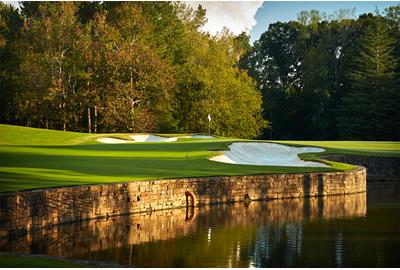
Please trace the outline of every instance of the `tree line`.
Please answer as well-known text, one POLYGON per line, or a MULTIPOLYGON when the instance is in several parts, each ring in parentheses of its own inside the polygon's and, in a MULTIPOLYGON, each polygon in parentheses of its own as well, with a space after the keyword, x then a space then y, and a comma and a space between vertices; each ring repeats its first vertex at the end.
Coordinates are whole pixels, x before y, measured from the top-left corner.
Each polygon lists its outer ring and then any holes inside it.
POLYGON ((264 117, 271 122, 270 128, 264 130, 264 138, 295 139, 313 139, 388 140, 400 140, 400 132, 400 5, 387 8, 382 14, 378 11, 373 14, 364 14, 355 19, 354 10, 339 10, 335 14, 328 16, 315 10, 301 12, 298 16, 298 20, 285 23, 279 22, 270 25, 268 29, 241 60, 240 66, 245 68, 256 81, 263 96, 264 117))
POLYGON ((206 22, 206 10, 199 6, 196 10, 180 2, 20 2, 20 10, 0 2, 0 122, 46 128, 85 132, 184 132, 191 133, 208 131, 208 113, 212 117, 211 132, 218 135, 251 138, 286 139, 307 139, 400 140, 400 5, 389 7, 382 13, 364 14, 356 18, 353 10, 340 10, 328 16, 315 10, 301 12, 296 21, 272 23, 252 46, 249 42, 249 36, 245 33, 235 36, 226 29, 214 36, 199 30, 206 22))
POLYGON ((266 125, 262 115, 262 97, 254 80, 238 67, 238 61, 248 48, 248 35, 235 36, 226 29, 214 36, 199 30, 206 23, 205 10, 200 6, 195 10, 182 3, 156 2, 20 2, 20 10, 0 2, 0 22, 1 122, 37 127, 86 132, 208 132, 208 114, 212 116, 211 129, 213 134, 249 138, 258 136, 266 125))

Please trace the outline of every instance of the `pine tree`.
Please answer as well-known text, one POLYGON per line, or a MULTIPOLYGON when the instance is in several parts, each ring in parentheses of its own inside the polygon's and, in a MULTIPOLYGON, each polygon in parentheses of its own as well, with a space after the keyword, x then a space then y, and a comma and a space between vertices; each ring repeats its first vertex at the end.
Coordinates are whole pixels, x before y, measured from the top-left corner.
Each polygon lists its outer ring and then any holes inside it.
POLYGON ((395 58, 393 50, 395 41, 389 33, 387 26, 382 18, 378 17, 374 17, 361 33, 359 41, 360 46, 359 51, 353 61, 353 66, 348 74, 351 85, 349 90, 343 97, 337 118, 340 137, 344 139, 397 140, 399 139, 399 95, 398 74, 394 73, 399 60, 395 58))

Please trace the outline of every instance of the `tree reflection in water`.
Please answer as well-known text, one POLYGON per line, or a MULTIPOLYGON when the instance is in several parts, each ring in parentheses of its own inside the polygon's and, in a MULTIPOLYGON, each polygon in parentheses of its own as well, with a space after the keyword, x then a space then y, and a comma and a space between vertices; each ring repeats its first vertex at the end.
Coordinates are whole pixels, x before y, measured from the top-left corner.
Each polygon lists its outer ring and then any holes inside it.
POLYGON ((380 193, 369 190, 368 196, 374 199, 367 202, 367 193, 340 196, 268 201, 264 202, 252 202, 247 207, 242 204, 234 204, 208 207, 190 210, 182 209, 154 212, 150 214, 123 216, 107 220, 84 222, 80 224, 66 225, 38 232, 25 237, 12 240, 6 239, 0 241, 0 250, 27 253, 38 253, 72 258, 111 261, 128 266, 164 267, 306 267, 399 266, 399 260, 395 250, 399 250, 399 185, 390 188, 391 196, 386 192, 380 193), (386 194, 381 196, 375 194, 386 194))

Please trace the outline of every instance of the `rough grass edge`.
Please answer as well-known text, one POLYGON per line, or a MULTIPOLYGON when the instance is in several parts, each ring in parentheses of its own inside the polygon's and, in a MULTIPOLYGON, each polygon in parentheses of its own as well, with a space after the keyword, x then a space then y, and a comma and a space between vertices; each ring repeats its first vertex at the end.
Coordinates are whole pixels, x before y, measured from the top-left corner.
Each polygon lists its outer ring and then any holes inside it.
POLYGON ((19 265, 24 265, 22 267, 52 267, 67 268, 71 267, 78 268, 88 268, 92 267, 101 268, 117 268, 124 267, 116 263, 111 263, 103 261, 85 260, 80 260, 70 259, 62 257, 52 256, 41 254, 25 254, 10 252, 0 252, 0 268, 10 267, 21 267, 19 265), (7 258, 9 263, 11 261, 12 264, 5 264, 3 258, 7 258), (30 266, 24 266, 28 264, 30 266))

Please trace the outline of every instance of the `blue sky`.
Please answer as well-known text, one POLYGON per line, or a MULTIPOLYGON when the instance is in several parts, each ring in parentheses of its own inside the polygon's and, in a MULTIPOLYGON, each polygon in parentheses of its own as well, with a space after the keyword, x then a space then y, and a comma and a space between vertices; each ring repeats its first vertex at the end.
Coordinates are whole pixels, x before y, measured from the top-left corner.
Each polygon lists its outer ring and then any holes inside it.
POLYGON ((253 41, 259 38, 261 34, 268 29, 268 25, 277 21, 286 21, 295 20, 299 11, 306 10, 316 9, 329 15, 342 8, 356 8, 355 12, 357 16, 361 14, 375 11, 376 7, 382 12, 386 7, 396 5, 400 3, 399 1, 395 2, 378 1, 360 2, 353 1, 349 2, 334 1, 330 2, 326 1, 310 2, 305 2, 301 1, 295 2, 281 2, 265 1, 257 11, 255 15, 256 24, 253 27, 250 32, 251 40, 253 41))

